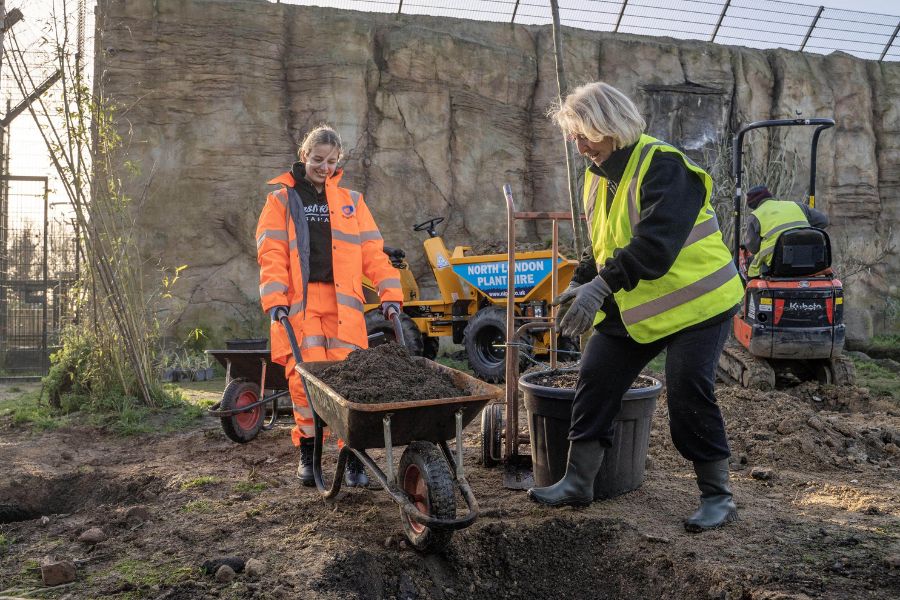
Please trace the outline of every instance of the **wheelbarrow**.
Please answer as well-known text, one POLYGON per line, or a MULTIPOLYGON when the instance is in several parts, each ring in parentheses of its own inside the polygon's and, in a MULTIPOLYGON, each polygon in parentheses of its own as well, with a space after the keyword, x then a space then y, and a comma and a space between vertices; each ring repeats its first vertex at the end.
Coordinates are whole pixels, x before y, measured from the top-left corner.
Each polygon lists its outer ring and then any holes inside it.
MULTIPOLYGON (((211 416, 220 418, 223 430, 227 437, 236 443, 246 443, 256 438, 259 432, 275 428, 281 411, 288 416, 292 414, 290 402, 279 412, 279 399, 289 397, 288 383, 281 365, 272 363, 269 349, 265 348, 265 340, 261 340, 263 348, 246 348, 218 350, 206 350, 226 369, 226 386, 221 398, 206 411, 211 416)), ((386 341, 383 333, 378 332, 368 336, 369 347, 374 347, 386 341)))
MULTIPOLYGON (((454 531, 470 526, 478 516, 478 505, 464 472, 462 429, 476 417, 487 403, 500 397, 502 390, 461 372, 421 357, 413 358, 425 368, 447 373, 458 387, 467 391, 463 396, 428 400, 374 404, 355 403, 343 397, 321 380, 318 375, 337 361, 303 363, 289 322, 284 318, 281 323, 286 329, 313 415, 315 435, 314 441, 313 468, 317 488, 326 501, 335 501, 340 490, 347 461, 352 452, 360 460, 400 509, 400 517, 404 533, 412 546, 423 553, 441 552, 449 545, 454 531), (322 467, 323 432, 326 426, 344 442, 330 484, 326 482, 322 467), (381 469, 366 450, 385 449, 385 470, 381 469), (466 506, 466 513, 457 517, 456 492, 458 488, 466 506), (394 447, 406 446, 397 466, 394 462, 394 447), (455 454, 446 442, 455 438, 455 454)), ((395 312, 391 317, 397 333, 399 322, 395 312)))

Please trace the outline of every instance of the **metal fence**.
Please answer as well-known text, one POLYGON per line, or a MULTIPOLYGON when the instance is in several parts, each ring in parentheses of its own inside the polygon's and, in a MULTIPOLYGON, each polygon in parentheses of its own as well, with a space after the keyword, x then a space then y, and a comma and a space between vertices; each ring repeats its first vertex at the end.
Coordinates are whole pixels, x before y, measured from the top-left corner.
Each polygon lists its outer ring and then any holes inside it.
MULTIPOLYGON (((781 48, 825 54, 840 50, 865 59, 893 61, 900 60, 900 16, 858 11, 776 0, 559 0, 560 22, 564 26, 589 30, 691 39, 758 48, 781 48)), ((548 24, 552 21, 549 0, 269 0, 286 4, 309 5, 373 12, 439 16, 523 24, 548 24)))
POLYGON ((72 294, 80 264, 76 255, 75 228, 69 204, 50 203, 48 177, 0 176, 0 379, 45 375, 49 364, 49 354, 58 346, 61 329, 73 316, 72 294))

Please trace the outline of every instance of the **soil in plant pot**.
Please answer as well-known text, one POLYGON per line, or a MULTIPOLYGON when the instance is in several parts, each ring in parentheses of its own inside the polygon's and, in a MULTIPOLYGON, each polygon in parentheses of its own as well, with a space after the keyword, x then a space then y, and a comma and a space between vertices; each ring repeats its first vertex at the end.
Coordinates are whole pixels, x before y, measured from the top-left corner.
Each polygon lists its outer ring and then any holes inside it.
MULTIPOLYGON (((578 378, 578 373, 571 371, 566 372, 552 371, 542 375, 533 377, 529 380, 534 384, 552 388, 565 389, 571 389, 575 388, 578 378)), ((650 387, 654 385, 655 381, 648 377, 641 375, 630 385, 631 389, 640 389, 650 387)))
POLYGON ((368 349, 354 351, 345 360, 330 366, 316 375, 339 394, 352 402, 371 404, 423 400, 467 396, 469 392, 456 386, 449 375, 432 369, 410 357, 405 347, 392 342, 368 349))

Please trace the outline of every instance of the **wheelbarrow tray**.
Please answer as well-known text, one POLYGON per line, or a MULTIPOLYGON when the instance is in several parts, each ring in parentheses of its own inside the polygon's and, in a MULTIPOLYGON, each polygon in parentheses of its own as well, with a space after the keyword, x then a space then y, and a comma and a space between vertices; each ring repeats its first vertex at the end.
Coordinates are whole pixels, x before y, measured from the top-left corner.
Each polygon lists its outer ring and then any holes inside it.
POLYGON ((252 350, 221 350, 217 349, 206 351, 211 355, 224 367, 228 370, 230 362, 229 376, 233 379, 243 379, 259 384, 261 378, 263 362, 267 364, 266 373, 265 388, 269 390, 283 390, 289 388, 282 366, 271 361, 270 349, 252 350))
POLYGON ((415 357, 416 362, 427 368, 448 374, 456 386, 468 393, 464 396, 426 400, 371 404, 367 403, 354 403, 343 397, 316 376, 320 372, 338 361, 307 362, 295 367, 305 381, 309 398, 315 411, 329 427, 336 434, 350 447, 358 450, 385 447, 384 418, 390 417, 391 444, 398 446, 407 445, 415 440, 443 442, 456 437, 455 413, 462 411, 463 427, 473 420, 488 402, 499 398, 503 392, 501 388, 486 383, 462 372, 421 357, 415 357))

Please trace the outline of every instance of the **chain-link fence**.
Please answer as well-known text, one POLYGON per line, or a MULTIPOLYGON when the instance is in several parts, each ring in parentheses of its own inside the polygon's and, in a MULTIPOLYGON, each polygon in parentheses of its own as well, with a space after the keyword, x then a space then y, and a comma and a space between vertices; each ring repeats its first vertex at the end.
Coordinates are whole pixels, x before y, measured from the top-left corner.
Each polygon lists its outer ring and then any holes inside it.
MULTIPOLYGON (((563 26, 591 30, 700 40, 759 48, 781 48, 825 54, 840 50, 865 59, 900 61, 900 44, 897 39, 900 28, 900 16, 882 14, 775 0, 559 0, 560 21, 563 26)), ((549 0, 313 0, 269 0, 288 4, 309 5, 374 12, 451 17, 522 24, 549 24, 552 20, 549 0)))

